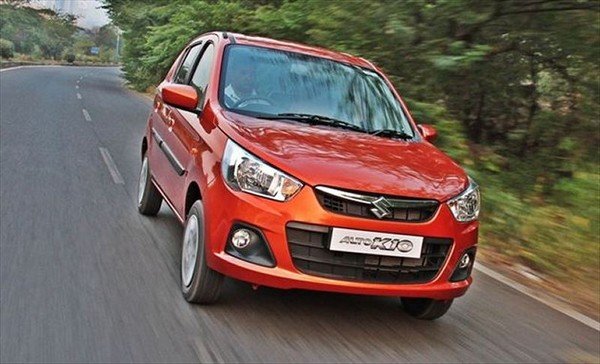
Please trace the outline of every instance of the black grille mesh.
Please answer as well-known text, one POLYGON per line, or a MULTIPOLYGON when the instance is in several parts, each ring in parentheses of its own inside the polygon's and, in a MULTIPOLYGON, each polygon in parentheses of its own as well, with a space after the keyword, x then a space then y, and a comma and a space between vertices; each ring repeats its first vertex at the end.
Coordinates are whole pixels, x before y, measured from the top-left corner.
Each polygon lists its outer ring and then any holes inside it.
MULTIPOLYGON (((340 214, 367 218, 374 219, 378 219, 370 210, 372 206, 347 200, 327 194, 321 191, 316 191, 317 198, 322 206, 329 211, 340 214)), ((390 209, 392 213, 390 216, 384 217, 384 219, 411 222, 421 222, 429 220, 434 214, 438 208, 438 204, 423 207, 417 206, 410 208, 394 208, 390 209)))
POLYGON ((391 257, 331 251, 327 248, 331 233, 306 230, 295 226, 288 226, 286 230, 289 247, 294 265, 299 270, 307 274, 349 280, 383 283, 423 283, 431 281, 437 274, 442 267, 452 244, 452 239, 428 238, 424 239, 421 258, 417 259, 391 257))

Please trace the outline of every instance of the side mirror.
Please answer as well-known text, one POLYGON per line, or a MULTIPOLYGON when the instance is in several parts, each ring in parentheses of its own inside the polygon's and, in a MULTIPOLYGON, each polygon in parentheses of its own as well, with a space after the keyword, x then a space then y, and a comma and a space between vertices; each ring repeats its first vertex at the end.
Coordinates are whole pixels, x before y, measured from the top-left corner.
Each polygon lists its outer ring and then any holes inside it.
POLYGON ((167 104, 175 107, 190 111, 196 111, 198 104, 198 94, 195 88, 191 86, 187 85, 175 84, 167 84, 162 86, 160 90, 163 101, 167 104))
POLYGON ((432 125, 426 124, 420 124, 417 126, 422 136, 426 141, 431 142, 436 141, 434 140, 438 137, 437 130, 432 125))

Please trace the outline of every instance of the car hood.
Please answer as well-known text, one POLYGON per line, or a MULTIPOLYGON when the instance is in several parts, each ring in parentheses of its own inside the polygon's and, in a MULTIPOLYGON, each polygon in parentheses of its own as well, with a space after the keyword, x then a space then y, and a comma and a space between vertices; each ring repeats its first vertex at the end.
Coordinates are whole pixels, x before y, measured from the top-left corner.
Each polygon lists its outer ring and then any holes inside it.
POLYGON ((433 199, 444 201, 458 194, 468 186, 468 179, 464 171, 448 157, 428 142, 422 141, 404 141, 374 136, 343 129, 324 126, 312 126, 295 122, 263 120, 222 110, 219 126, 230 138, 249 151, 272 165, 311 186, 327 186, 356 191, 406 197, 433 199))

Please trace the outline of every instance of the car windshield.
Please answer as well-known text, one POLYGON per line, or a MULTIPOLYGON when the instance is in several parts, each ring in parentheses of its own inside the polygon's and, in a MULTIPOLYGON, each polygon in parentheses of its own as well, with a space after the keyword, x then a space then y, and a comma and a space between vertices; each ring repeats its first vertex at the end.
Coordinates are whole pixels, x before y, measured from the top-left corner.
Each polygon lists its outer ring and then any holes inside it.
POLYGON ((228 109, 238 113, 262 117, 282 117, 294 115, 298 121, 300 115, 305 117, 316 116, 319 120, 328 119, 340 121, 367 132, 383 131, 404 133, 411 137, 415 135, 399 102, 381 76, 375 72, 358 67, 322 58, 291 52, 253 46, 233 45, 227 48, 220 90, 220 102, 228 109))

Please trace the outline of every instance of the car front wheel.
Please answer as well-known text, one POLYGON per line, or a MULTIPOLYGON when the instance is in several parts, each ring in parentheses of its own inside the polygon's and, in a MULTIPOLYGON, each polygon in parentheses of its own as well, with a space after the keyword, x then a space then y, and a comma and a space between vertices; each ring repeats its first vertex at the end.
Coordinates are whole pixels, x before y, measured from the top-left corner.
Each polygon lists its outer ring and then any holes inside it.
POLYGON ((453 301, 452 299, 446 300, 437 300, 425 298, 402 298, 401 300, 403 308, 411 316, 423 320, 434 320, 439 318, 447 312, 451 306, 453 301))
POLYGON ((203 304, 208 304, 217 301, 219 297, 224 276, 208 267, 206 260, 205 247, 204 211, 203 206, 201 201, 196 201, 192 206, 188 215, 185 228, 182 247, 181 270, 181 287, 183 295, 188 302, 203 304))

